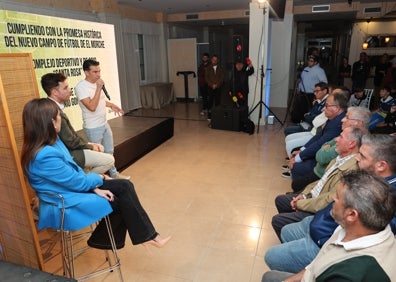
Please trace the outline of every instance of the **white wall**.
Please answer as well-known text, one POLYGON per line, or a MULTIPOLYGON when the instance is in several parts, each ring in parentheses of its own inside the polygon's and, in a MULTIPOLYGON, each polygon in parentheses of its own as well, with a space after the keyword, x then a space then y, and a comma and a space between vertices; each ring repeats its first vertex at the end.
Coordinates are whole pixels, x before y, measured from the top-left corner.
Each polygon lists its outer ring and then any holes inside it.
POLYGON ((293 72, 290 62, 291 62, 292 53, 294 49, 291 42, 293 26, 293 15, 289 14, 285 14, 283 21, 272 21, 271 40, 271 56, 272 66, 270 99, 269 106, 274 107, 286 107, 289 90, 289 82, 290 72, 293 72))
MULTIPOLYGON (((268 18, 268 12, 263 17, 263 10, 259 8, 257 3, 252 2, 250 5, 250 21, 249 52, 254 66, 256 70, 255 75, 251 76, 249 80, 249 106, 253 107, 260 101, 260 66, 264 66, 265 77, 270 76, 270 91, 264 91, 263 100, 268 107, 287 107, 287 100, 289 91, 290 65, 290 61, 295 49, 292 45, 293 21, 293 15, 286 13, 283 20, 276 21, 268 18), (272 70, 269 75, 270 70, 267 70, 267 50, 271 52, 270 60, 271 65, 269 66, 272 70), (270 44, 269 48, 267 48, 268 41, 270 44), (271 27, 270 31, 267 27, 271 27)), ((259 111, 256 109, 249 118, 257 124, 259 111)), ((266 79, 264 79, 264 89, 266 86, 266 79)), ((263 124, 262 120, 259 124, 263 124)))
MULTIPOLYGON (((251 1, 250 6, 249 35, 249 55, 256 72, 249 78, 249 92, 248 105, 250 106, 250 110, 260 101, 261 81, 260 69, 262 65, 265 71, 267 64, 267 58, 268 30, 269 22, 268 13, 263 14, 263 9, 259 8, 257 3, 251 1)), ((259 108, 256 108, 249 117, 256 124, 258 123, 259 115, 259 108)), ((264 124, 264 114, 262 114, 263 120, 260 121, 260 124, 264 124)), ((263 96, 263 101, 266 101, 265 90, 263 96)), ((263 89, 265 89, 265 79, 264 82, 263 89)), ((263 106, 263 112, 265 109, 263 106)))

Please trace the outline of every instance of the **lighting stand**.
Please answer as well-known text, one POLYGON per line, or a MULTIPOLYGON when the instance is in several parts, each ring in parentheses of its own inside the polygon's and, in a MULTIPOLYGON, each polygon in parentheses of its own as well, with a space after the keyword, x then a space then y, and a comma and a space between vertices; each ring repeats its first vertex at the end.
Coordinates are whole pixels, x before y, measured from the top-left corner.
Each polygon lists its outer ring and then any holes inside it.
POLYGON ((257 134, 259 133, 260 119, 261 121, 262 115, 262 106, 266 106, 265 107, 275 118, 283 127, 283 122, 276 116, 268 106, 264 103, 263 98, 263 81, 264 75, 263 66, 262 64, 260 69, 261 71, 261 76, 260 83, 261 81, 260 88, 260 100, 253 108, 249 113, 248 115, 250 116, 258 106, 259 108, 259 114, 257 126, 257 134))

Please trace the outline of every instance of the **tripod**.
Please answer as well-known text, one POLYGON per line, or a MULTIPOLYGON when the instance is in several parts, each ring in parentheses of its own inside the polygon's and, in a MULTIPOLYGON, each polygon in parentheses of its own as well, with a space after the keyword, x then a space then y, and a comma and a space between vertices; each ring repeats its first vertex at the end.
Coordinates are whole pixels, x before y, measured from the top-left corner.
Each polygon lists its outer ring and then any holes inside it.
POLYGON ((264 75, 263 66, 262 64, 260 69, 261 71, 261 78, 260 83, 261 81, 260 90, 260 100, 253 108, 249 113, 248 115, 250 116, 253 111, 258 107, 259 107, 259 114, 257 126, 257 133, 259 133, 259 129, 260 121, 262 117, 262 106, 264 105, 269 112, 274 116, 279 123, 283 126, 283 122, 276 116, 268 106, 264 103, 263 98, 263 81, 264 75))
POLYGON ((286 114, 283 121, 283 125, 285 123, 291 110, 295 100, 295 98, 298 93, 298 87, 300 80, 298 77, 295 82, 295 83, 292 96, 290 98, 289 96, 288 102, 286 114))

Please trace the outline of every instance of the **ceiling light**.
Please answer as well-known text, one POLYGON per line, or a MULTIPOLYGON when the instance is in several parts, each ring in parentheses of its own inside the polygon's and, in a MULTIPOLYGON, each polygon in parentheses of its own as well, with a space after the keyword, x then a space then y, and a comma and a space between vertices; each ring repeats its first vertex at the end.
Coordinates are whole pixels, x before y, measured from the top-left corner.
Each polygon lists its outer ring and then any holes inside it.
POLYGON ((258 2, 259 8, 264 9, 265 9, 265 5, 267 1, 268 0, 257 0, 258 2))
POLYGON ((390 38, 391 37, 387 36, 385 38, 385 43, 389 43, 390 42, 390 38))
POLYGON ((367 43, 369 42, 363 42, 362 47, 363 50, 366 50, 367 49, 369 44, 367 43))

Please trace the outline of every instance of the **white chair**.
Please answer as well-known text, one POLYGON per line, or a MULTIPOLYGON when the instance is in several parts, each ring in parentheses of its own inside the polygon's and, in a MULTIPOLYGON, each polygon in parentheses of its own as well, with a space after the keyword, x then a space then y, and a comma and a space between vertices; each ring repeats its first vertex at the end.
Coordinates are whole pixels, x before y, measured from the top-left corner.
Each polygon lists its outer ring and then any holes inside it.
POLYGON ((375 89, 364 89, 364 94, 366 97, 366 101, 364 102, 366 102, 364 106, 365 107, 369 109, 370 107, 370 105, 372 97, 374 90, 375 89))
POLYGON ((89 231, 83 232, 64 230, 65 206, 63 195, 51 192, 44 192, 46 196, 44 200, 40 198, 40 201, 44 201, 50 204, 54 204, 58 205, 61 201, 61 216, 59 229, 58 229, 61 234, 61 251, 64 276, 76 279, 79 281, 83 281, 94 277, 103 274, 117 270, 119 275, 119 281, 123 281, 120 262, 118 255, 115 241, 110 222, 109 216, 106 216, 102 219, 105 220, 108 235, 110 239, 111 250, 105 250, 106 261, 108 262, 108 266, 102 267, 92 272, 76 277, 74 266, 74 261, 76 257, 81 255, 91 248, 87 245, 81 248, 76 248, 73 240, 90 236, 93 231, 92 224, 89 231), (52 198, 54 201, 50 202, 52 198), (109 255, 110 252, 112 256, 109 255))

